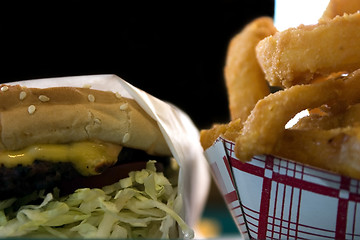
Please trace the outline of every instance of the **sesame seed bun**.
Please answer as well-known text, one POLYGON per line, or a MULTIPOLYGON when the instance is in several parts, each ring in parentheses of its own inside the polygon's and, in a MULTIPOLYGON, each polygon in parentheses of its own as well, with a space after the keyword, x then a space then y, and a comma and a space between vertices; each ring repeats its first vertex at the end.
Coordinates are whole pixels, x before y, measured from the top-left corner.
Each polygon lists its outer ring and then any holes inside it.
POLYGON ((134 100, 121 97, 118 94, 86 88, 61 87, 41 89, 35 88, 28 88, 20 86, 0 85, 0 150, 18 150, 34 144, 49 143, 67 143, 91 140, 97 140, 119 144, 125 147, 143 150, 150 154, 161 155, 170 155, 170 151, 156 122, 143 111, 134 100))

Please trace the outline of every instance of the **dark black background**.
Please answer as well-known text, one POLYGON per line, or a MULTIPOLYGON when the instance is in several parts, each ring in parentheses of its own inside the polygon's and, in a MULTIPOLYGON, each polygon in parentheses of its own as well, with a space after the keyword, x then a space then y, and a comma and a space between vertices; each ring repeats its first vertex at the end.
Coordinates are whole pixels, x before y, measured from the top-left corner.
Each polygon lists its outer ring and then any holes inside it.
POLYGON ((98 2, 77 2, 73 4, 62 5, 50 4, 26 5, 18 3, 12 7, 1 7, 0 42, 0 82, 5 82, 48 77, 96 74, 116 74, 127 81, 159 98, 173 103, 187 112, 199 128, 207 128, 214 122, 227 122, 229 117, 226 92, 223 76, 223 69, 228 42, 246 23, 259 16, 273 16, 274 0, 253 0, 249 1, 237 0, 227 0, 223 1, 209 1, 201 4, 196 1, 192 3, 178 2, 139 2, 135 1, 110 3, 98 2))

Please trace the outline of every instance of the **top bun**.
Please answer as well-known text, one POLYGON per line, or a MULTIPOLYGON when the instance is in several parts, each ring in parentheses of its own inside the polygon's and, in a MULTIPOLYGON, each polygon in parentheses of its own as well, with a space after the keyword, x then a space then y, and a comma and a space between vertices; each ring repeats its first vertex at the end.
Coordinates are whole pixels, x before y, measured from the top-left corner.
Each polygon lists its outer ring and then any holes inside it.
POLYGON ((170 155, 170 150, 155 120, 143 111, 134 100, 124 98, 112 92, 108 92, 86 88, 64 87, 44 88, 29 88, 18 86, 0 85, 0 150, 18 150, 34 144, 59 144, 91 140, 98 140, 118 144, 127 147, 143 150, 150 154, 159 155, 170 155))

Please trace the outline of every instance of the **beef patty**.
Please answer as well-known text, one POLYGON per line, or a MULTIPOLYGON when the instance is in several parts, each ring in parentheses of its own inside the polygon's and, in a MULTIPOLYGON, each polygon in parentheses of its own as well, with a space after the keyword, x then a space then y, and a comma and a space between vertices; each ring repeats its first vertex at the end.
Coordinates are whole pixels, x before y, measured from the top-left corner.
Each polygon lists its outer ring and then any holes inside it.
MULTIPOLYGON (((28 166, 19 165, 12 168, 7 168, 4 166, 0 166, 0 200, 2 200, 13 197, 19 197, 24 196, 38 190, 47 190, 49 191, 58 186, 64 181, 68 183, 73 179, 85 178, 80 175, 73 167, 71 163, 65 163, 61 162, 55 163, 42 160, 35 160, 34 163, 28 166)), ((118 157, 117 165, 127 164, 133 162, 144 162, 150 160, 155 160, 165 166, 168 164, 169 158, 167 157, 150 156, 145 151, 127 148, 123 148, 118 157)), ((131 169, 127 170, 131 172, 131 169)))

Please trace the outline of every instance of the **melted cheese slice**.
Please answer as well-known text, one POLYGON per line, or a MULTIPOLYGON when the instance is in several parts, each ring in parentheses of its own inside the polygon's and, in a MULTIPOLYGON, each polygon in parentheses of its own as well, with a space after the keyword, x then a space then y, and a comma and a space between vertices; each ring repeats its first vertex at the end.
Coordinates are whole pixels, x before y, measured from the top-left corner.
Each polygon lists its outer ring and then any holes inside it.
POLYGON ((116 163, 119 154, 123 146, 109 143, 95 142, 76 142, 78 143, 64 144, 41 144, 33 145, 21 150, 15 151, 6 151, 0 152, 0 164, 8 168, 14 167, 18 165, 27 166, 32 164, 36 160, 41 160, 51 162, 67 162, 72 163, 73 167, 81 174, 85 176, 100 174, 104 169, 116 163))

